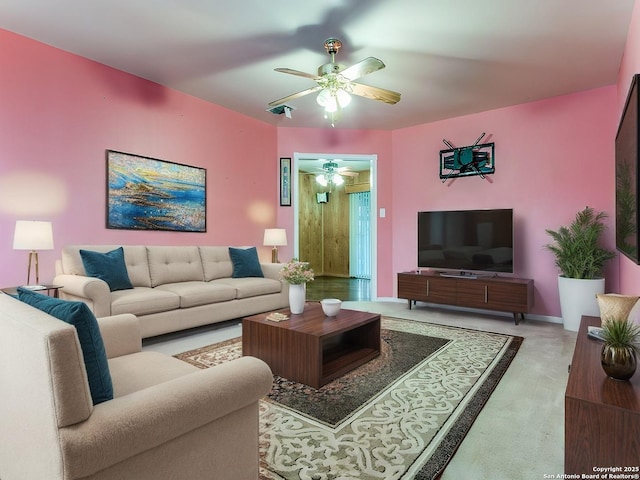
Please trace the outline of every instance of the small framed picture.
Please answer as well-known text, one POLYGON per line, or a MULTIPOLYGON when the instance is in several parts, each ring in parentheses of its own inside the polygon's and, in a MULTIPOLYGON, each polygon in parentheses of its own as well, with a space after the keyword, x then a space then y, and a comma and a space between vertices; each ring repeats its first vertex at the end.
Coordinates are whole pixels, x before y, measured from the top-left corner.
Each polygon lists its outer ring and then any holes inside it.
POLYGON ((291 206, 291 158, 280 158, 280 206, 291 206))
POLYGON ((318 192, 317 194, 316 192, 316 197, 317 203, 327 203, 328 201, 328 193, 326 192, 318 192))

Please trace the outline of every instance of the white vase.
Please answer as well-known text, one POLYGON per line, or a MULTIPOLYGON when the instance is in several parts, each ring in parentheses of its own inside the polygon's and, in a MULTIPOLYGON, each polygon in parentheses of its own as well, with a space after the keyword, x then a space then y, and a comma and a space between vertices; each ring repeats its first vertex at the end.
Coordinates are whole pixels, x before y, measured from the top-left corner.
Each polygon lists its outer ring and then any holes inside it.
POLYGON ((605 279, 576 279, 559 276, 558 280, 560 303, 564 329, 578 332, 582 315, 591 316, 599 316, 599 308, 596 297, 597 293, 604 293, 605 287, 605 279))
POLYGON ((306 284, 291 284, 289 287, 289 304, 290 310, 292 314, 299 314, 303 312, 306 299, 306 284))

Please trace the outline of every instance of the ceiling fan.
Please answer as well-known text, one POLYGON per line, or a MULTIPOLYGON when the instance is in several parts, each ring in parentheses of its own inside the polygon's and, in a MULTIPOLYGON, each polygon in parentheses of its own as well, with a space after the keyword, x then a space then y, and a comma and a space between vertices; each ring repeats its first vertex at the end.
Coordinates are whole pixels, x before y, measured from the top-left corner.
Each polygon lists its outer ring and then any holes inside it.
POLYGON ((348 166, 339 167, 337 163, 332 161, 328 161, 322 165, 322 169, 316 169, 315 172, 304 172, 315 176, 317 183, 325 187, 329 185, 330 189, 333 185, 338 186, 344 183, 343 176, 355 177, 359 175, 358 172, 350 171, 348 166))
POLYGON ((377 58, 369 57, 349 67, 335 62, 335 56, 343 44, 339 39, 329 38, 323 43, 327 52, 331 57, 331 62, 320 66, 316 75, 287 68, 276 68, 275 71, 312 79, 318 85, 268 103, 270 107, 278 107, 290 101, 315 92, 320 92, 317 97, 317 102, 325 109, 325 117, 330 119, 333 127, 335 121, 340 117, 342 109, 350 103, 351 99, 350 94, 356 95, 390 104, 395 104, 400 100, 401 94, 390 90, 357 83, 356 80, 368 74, 385 68, 385 64, 377 58))

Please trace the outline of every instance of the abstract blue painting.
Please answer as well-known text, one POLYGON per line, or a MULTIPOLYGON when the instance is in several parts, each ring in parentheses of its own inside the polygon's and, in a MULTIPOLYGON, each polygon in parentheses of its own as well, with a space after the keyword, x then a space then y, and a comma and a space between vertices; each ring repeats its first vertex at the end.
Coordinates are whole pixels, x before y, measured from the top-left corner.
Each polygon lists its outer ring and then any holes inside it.
POLYGON ((111 150, 107 150, 107 229, 163 230, 191 232, 206 232, 206 169, 111 150))

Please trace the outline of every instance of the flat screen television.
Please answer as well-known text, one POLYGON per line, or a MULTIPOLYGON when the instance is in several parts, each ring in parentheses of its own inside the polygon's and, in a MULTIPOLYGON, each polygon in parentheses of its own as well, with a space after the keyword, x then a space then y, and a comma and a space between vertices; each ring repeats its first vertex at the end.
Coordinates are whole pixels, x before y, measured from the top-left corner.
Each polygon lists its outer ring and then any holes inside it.
POLYGON ((418 267, 454 274, 463 275, 475 272, 490 272, 513 273, 513 209, 487 209, 481 210, 433 211, 418 212, 418 267))

